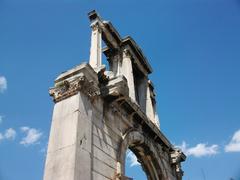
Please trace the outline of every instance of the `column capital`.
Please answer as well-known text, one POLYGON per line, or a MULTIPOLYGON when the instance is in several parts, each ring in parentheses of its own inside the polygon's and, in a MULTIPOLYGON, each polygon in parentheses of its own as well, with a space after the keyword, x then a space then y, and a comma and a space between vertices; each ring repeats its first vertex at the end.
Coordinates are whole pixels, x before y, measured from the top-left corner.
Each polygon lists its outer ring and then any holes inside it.
POLYGON ((97 29, 101 34, 102 32, 102 30, 98 21, 93 22, 90 26, 92 29, 92 31, 96 31, 97 29))
POLYGON ((131 53, 129 49, 124 49, 123 52, 123 58, 131 58, 132 57, 131 53))
POLYGON ((63 81, 55 87, 50 89, 49 92, 50 96, 52 96, 54 102, 58 102, 76 94, 80 91, 87 95, 88 97, 92 99, 100 94, 100 91, 98 87, 94 85, 94 82, 92 81, 88 81, 88 80, 84 75, 80 75, 80 76, 76 78, 72 81, 65 80, 63 81))
POLYGON ((175 149, 172 153, 171 151, 170 157, 171 155, 171 160, 172 166, 173 164, 175 166, 175 170, 177 174, 178 178, 178 180, 181 180, 184 172, 182 171, 181 166, 181 162, 185 161, 186 157, 186 155, 179 149, 175 149))

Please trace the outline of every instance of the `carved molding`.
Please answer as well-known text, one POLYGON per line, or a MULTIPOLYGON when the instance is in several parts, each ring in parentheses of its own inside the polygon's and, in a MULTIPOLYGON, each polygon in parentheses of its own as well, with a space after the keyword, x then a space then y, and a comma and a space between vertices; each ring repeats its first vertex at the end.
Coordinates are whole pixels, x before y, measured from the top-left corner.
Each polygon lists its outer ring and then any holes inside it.
POLYGON ((186 159, 186 157, 180 149, 175 149, 171 154, 171 158, 172 164, 174 164, 182 162, 186 159))
POLYGON ((99 31, 97 32, 102 33, 102 30, 98 21, 95 22, 91 24, 92 31, 99 31))
POLYGON ((98 87, 94 82, 93 80, 88 80, 83 74, 79 74, 81 75, 77 77, 72 80, 64 80, 56 84, 55 83, 55 87, 50 89, 49 92, 50 96, 52 96, 55 103, 60 101, 76 94, 80 91, 87 95, 92 101, 96 96, 100 95, 100 91, 98 87))
POLYGON ((123 58, 131 58, 131 53, 128 49, 124 49, 123 52, 123 58))
POLYGON ((171 154, 171 161, 172 165, 174 165, 176 173, 177 173, 178 177, 179 180, 181 180, 184 172, 182 171, 181 166, 181 162, 185 161, 186 157, 181 150, 177 149, 175 149, 171 154))
POLYGON ((109 79, 108 84, 105 86, 101 87, 101 95, 104 97, 110 96, 114 97, 118 97, 122 96, 126 97, 127 96, 129 92, 128 92, 129 90, 127 85, 127 81, 125 77, 123 76, 117 76, 111 79, 109 79))

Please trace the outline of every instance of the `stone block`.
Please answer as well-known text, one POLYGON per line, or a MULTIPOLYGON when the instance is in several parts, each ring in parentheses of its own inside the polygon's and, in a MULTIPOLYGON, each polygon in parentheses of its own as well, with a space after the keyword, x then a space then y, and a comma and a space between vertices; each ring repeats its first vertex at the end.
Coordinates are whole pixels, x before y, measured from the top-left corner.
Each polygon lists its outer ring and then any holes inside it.
POLYGON ((110 156, 108 156, 110 155, 97 147, 95 145, 93 148, 93 155, 95 158, 100 160, 104 162, 109 166, 113 168, 116 168, 117 160, 110 156))
POLYGON ((103 161, 95 158, 93 158, 93 169, 95 172, 99 172, 100 173, 104 176, 110 179, 114 179, 113 178, 115 174, 116 169, 113 168, 108 165, 103 161))
POLYGON ((74 145, 66 147, 62 149, 59 149, 53 152, 47 154, 47 157, 45 165, 45 169, 44 180, 75 180, 74 176, 75 170, 75 162, 76 146, 74 143, 74 145))
POLYGON ((117 159, 117 151, 111 146, 105 142, 95 135, 93 135, 93 145, 101 149, 106 153, 110 154, 108 155, 110 156, 114 159, 117 159))

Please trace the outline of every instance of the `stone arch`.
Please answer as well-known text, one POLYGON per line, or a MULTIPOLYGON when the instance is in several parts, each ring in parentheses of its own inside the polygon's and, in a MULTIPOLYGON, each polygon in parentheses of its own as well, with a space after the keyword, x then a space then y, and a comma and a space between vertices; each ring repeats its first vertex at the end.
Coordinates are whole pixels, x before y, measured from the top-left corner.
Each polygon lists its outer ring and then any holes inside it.
POLYGON ((125 162, 126 150, 129 148, 137 157, 143 168, 147 174, 149 180, 181 180, 183 173, 181 169, 181 164, 187 157, 173 146, 161 131, 156 123, 157 117, 154 87, 150 80, 148 75, 152 73, 152 69, 141 49, 131 37, 121 38, 118 32, 110 22, 102 20, 100 16, 95 11, 91 11, 89 15, 92 31, 89 63, 83 63, 59 75, 55 81, 54 87, 51 88, 49 92, 55 102, 48 149, 45 166, 44 180, 80 180, 78 179, 91 180, 103 179, 125 180, 129 178, 124 177, 125 171, 125 162), (109 63, 110 71, 106 72, 105 66, 102 63, 102 52, 105 54, 109 63), (105 42, 106 48, 102 49, 102 40, 105 42))
POLYGON ((131 128, 123 135, 122 141, 120 144, 117 159, 118 157, 117 167, 116 180, 124 180, 125 178, 125 162, 126 152, 128 148, 135 154, 142 166, 147 176, 148 180, 164 180, 169 179, 166 177, 168 177, 164 167, 164 163, 162 161, 159 157, 159 155, 155 146, 150 140, 139 131, 135 129, 131 128))

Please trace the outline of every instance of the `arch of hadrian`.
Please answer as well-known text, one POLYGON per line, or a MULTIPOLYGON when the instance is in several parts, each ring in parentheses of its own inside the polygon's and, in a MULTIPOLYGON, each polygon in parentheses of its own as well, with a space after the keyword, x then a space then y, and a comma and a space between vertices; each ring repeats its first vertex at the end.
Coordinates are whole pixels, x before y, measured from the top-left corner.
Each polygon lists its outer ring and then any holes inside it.
POLYGON ((156 111, 156 105, 154 87, 148 76, 152 71, 152 69, 143 53, 136 43, 131 37, 121 38, 119 34, 110 22, 103 21, 95 11, 88 13, 92 29, 90 58, 89 63, 83 63, 59 75, 55 81, 54 87, 50 89, 50 93, 55 103, 44 173, 44 180, 126 180, 131 178, 125 176, 125 159, 127 148, 134 152, 147 176, 148 180, 181 180, 183 175, 181 168, 181 162, 185 160, 186 156, 172 145, 160 130, 160 125, 156 111), (102 63, 102 51, 107 58, 109 65, 109 71, 102 63), (102 48, 102 39, 108 47, 102 48))

